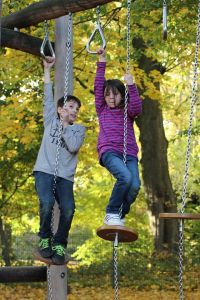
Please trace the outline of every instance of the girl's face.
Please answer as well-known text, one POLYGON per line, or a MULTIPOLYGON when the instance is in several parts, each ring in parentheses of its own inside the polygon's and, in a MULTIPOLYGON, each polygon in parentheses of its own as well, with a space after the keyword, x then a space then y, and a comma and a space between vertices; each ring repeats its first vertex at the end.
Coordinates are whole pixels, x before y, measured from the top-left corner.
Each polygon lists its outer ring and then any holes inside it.
POLYGON ((110 88, 109 90, 107 89, 105 90, 104 95, 105 100, 108 107, 113 108, 114 108, 118 107, 122 99, 121 93, 120 93, 116 87, 115 92, 110 88))

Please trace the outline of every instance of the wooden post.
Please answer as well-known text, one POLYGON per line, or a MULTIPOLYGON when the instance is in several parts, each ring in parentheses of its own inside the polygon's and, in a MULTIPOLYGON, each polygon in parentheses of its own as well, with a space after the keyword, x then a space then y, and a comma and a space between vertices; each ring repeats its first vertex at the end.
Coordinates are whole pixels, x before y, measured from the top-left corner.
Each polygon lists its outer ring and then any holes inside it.
MULTIPOLYGON (((66 66, 66 60, 67 46, 66 48, 69 17, 65 16, 59 18, 55 20, 55 54, 56 58, 55 67, 54 92, 54 100, 56 105, 56 101, 64 95, 65 74, 66 66)), ((53 300, 67 300, 67 269, 66 265, 60 266, 50 265, 51 280, 52 292, 53 300)), ((68 90, 68 94, 73 94, 73 53, 71 53, 70 62, 69 86, 68 90)), ((54 212, 55 216, 54 221, 54 233, 57 230, 60 213, 57 203, 54 212)), ((47 281, 47 300, 50 299, 48 283, 47 281)), ((73 50, 73 32, 72 35, 71 46, 73 50)))

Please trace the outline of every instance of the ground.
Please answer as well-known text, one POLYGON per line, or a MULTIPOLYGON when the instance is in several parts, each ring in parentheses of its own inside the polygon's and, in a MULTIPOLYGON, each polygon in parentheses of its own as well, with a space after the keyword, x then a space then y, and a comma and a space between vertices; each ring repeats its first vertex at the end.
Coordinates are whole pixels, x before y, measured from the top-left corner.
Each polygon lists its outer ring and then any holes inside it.
MULTIPOLYGON (((179 292, 179 287, 174 287, 174 291, 165 290, 167 291, 158 290, 156 286, 151 286, 152 290, 138 291, 133 287, 119 288, 118 293, 118 298, 121 300, 166 300, 164 299, 173 300, 180 299, 179 292)), ((6 285, 0 284, 0 300, 14 299, 19 300, 36 300, 46 300, 46 287, 41 288, 31 287, 32 286, 24 287, 19 285, 15 287, 11 287, 6 285)), ((107 289, 95 287, 79 288, 75 286, 71 288, 71 293, 67 297, 68 300, 90 300, 115 299, 115 290, 109 288, 105 288, 107 289)), ((200 290, 196 291, 183 291, 183 299, 192 300, 200 300, 200 290)))

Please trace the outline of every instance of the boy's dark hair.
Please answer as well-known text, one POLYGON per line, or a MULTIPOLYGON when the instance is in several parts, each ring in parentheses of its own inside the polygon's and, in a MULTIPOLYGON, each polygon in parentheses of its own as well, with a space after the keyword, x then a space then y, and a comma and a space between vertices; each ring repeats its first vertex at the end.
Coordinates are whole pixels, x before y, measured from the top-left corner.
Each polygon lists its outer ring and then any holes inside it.
MULTIPOLYGON (((68 95, 66 101, 67 102, 72 101, 77 103, 80 109, 81 106, 81 103, 79 99, 77 97, 70 95, 68 95)), ((59 107, 63 107, 64 105, 64 96, 60 98, 57 102, 57 108, 59 107)), ((60 118, 59 114, 58 112, 58 115, 60 118)))
POLYGON ((125 86, 120 80, 116 79, 112 79, 105 81, 103 88, 103 92, 105 96, 105 91, 109 91, 111 89, 114 94, 115 94, 116 90, 117 89, 121 95, 122 97, 122 99, 118 107, 120 108, 124 107, 125 103, 125 88, 126 90, 125 86))

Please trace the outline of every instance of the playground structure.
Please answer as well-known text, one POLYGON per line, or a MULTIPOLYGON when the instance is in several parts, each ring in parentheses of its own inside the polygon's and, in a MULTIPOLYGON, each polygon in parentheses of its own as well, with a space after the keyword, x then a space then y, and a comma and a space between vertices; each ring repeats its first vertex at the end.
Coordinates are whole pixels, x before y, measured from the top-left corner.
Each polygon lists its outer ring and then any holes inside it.
MULTIPOLYGON (((136 240, 138 237, 138 233, 133 230, 117 228, 105 228, 106 226, 103 228, 98 228, 97 233, 101 238, 115 242, 114 243, 114 248, 116 251, 119 242, 125 242, 123 241, 130 242, 136 240)), ((180 226, 180 246, 182 249, 183 241, 183 219, 200 219, 200 216, 196 215, 188 215, 184 214, 184 198, 183 200, 183 207, 181 213, 183 214, 160 214, 160 218, 167 218, 165 219, 176 218, 181 219, 180 226)), ((163 39, 166 40, 167 36, 166 12, 166 2, 164 1, 165 5, 163 11, 164 15, 163 32, 163 39)), ((181 283, 180 290, 180 299, 183 299, 182 290, 183 292, 182 283, 182 278, 180 278, 181 283)), ((101 33, 100 27, 95 29, 94 34, 91 38, 89 42, 91 42, 97 30, 101 33)), ((186 164, 186 168, 188 167, 189 153, 189 145, 186 159, 187 163, 186 164)), ((117 284, 117 273, 116 275, 116 299, 118 299, 117 284)), ((50 299, 54 299, 51 293, 51 284, 49 285, 50 295, 50 299)), ((195 91, 196 80, 194 80, 193 91, 195 91)), ((53 54, 50 44, 47 43, 50 49, 50 53, 53 54)), ((182 252, 180 258, 180 262, 182 267, 182 252)), ((46 47, 43 52, 47 53, 49 51, 46 47)), ((190 121, 190 127, 189 131, 190 133, 192 124, 190 121)), ((186 182, 184 184, 184 192, 186 189, 186 182)), ((197 38, 199 38, 199 31, 197 32, 197 38)), ((52 273, 51 283, 54 277, 52 273)), ((196 59, 198 58, 198 52, 197 50, 196 59)), ((186 170, 186 179, 187 181, 187 168, 186 170)), ((43 273, 46 269, 45 267, 42 270, 43 273)), ((64 295, 63 299, 66 299, 66 295, 64 295)), ((38 275, 41 270, 38 269, 38 275)), ((43 275, 40 280, 44 279, 43 275)), ((105 47, 105 41, 103 39, 104 45, 105 47)), ((194 101, 194 93, 193 97, 192 101, 194 101)), ((58 300, 61 300, 60 295, 58 300)), ((197 72, 195 69, 195 76, 197 72)), ((182 270, 180 275, 182 277, 182 270)), ((89 47, 86 49, 89 50, 90 51, 89 47)), ((66 264, 68 259, 66 258, 66 264)), ((117 266, 115 271, 117 272, 117 266)), ((48 264, 49 262, 44 261, 48 264)), ((197 67, 197 60, 196 65, 197 67)), ((197 44, 198 47, 198 41, 197 44)), ((48 272, 48 266, 47 269, 48 272)), ((129 60, 129 55, 128 58, 129 60)), ((191 118, 192 120, 192 115, 191 118)), ((116 264, 116 259, 115 262, 116 264)), ((9 273, 9 268, 8 271, 9 273)), ((49 280, 49 275, 48 278, 49 280)), ((198 28, 199 29, 199 25, 198 28)))

